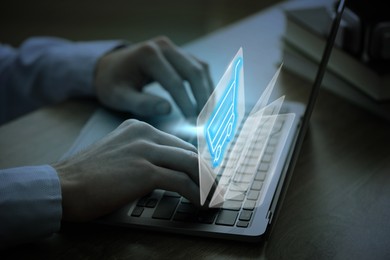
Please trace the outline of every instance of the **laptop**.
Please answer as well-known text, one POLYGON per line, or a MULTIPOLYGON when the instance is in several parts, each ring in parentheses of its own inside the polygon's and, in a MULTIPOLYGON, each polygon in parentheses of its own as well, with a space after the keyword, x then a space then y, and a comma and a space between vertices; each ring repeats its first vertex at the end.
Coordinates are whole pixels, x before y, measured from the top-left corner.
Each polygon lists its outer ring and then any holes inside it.
MULTIPOLYGON (((336 14, 309 98, 307 105, 290 102, 284 102, 276 106, 272 103, 254 110, 244 115, 254 116, 252 123, 258 121, 265 122, 257 125, 255 131, 251 131, 251 138, 255 138, 251 145, 243 146, 238 146, 239 140, 245 133, 245 125, 237 125, 237 135, 230 140, 231 144, 224 153, 230 158, 235 158, 234 152, 246 150, 245 157, 235 160, 235 165, 241 165, 247 162, 249 158, 257 160, 255 166, 240 168, 250 171, 238 176, 238 168, 229 171, 219 170, 204 194, 203 203, 209 203, 210 209, 201 209, 196 207, 179 194, 171 191, 157 190, 96 221, 96 223, 190 235, 255 242, 266 238, 269 234, 285 195, 291 175, 299 155, 319 91, 320 87, 333 46, 344 8, 345 2, 341 0, 338 5, 336 14), (261 134, 265 125, 270 125, 265 139, 258 138, 261 134), (213 198, 220 194, 224 198, 211 206, 213 198), (263 144, 261 149, 257 149, 259 143, 263 144), (273 108, 271 112, 266 108, 273 108), (259 120, 259 110, 261 115, 259 120)), ((120 125, 127 116, 104 108, 98 108, 85 125, 70 150, 62 158, 70 156, 85 148, 106 135, 120 125)), ((181 115, 176 106, 172 103, 174 109, 170 115, 166 117, 147 118, 147 122, 159 129, 179 136, 185 140, 199 145, 199 137, 187 136, 177 130, 179 125, 186 121, 181 115)), ((211 168, 219 167, 218 157, 222 152, 207 154, 207 143, 206 146, 206 158, 212 163, 211 168)), ((171 98, 157 88, 149 90, 174 102, 171 98)), ((228 167, 228 163, 221 163, 221 167, 228 167)), ((247 118, 242 122, 249 122, 247 118)))

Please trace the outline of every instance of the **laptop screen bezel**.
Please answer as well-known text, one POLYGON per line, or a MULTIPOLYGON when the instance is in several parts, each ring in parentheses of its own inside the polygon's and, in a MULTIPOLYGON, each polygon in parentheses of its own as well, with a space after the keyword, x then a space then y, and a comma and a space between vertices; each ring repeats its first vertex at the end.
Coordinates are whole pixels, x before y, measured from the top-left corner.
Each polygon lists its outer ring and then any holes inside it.
MULTIPOLYGON (((304 114, 302 118, 296 138, 294 147, 291 151, 290 158, 286 163, 284 173, 285 176, 281 176, 281 179, 285 179, 284 181, 280 181, 278 185, 277 191, 269 209, 270 216, 269 223, 270 225, 275 222, 273 219, 277 219, 282 204, 283 204, 292 175, 299 157, 300 152, 309 126, 310 119, 314 109, 319 94, 322 81, 326 71, 327 66, 336 38, 338 30, 345 7, 345 0, 340 0, 337 7, 335 18, 333 19, 332 26, 328 35, 326 43, 318 69, 316 74, 305 110, 304 114)), ((266 236, 269 236, 272 231, 271 227, 267 232, 266 236)))

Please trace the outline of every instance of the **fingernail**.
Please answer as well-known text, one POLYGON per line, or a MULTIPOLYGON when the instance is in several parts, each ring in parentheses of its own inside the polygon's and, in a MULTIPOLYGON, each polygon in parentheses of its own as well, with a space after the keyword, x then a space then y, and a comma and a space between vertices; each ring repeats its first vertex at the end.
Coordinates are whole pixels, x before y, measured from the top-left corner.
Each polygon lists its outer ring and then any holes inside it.
POLYGON ((171 108, 170 104, 167 102, 160 102, 158 103, 157 103, 155 107, 155 111, 156 113, 161 115, 168 114, 170 112, 171 108))

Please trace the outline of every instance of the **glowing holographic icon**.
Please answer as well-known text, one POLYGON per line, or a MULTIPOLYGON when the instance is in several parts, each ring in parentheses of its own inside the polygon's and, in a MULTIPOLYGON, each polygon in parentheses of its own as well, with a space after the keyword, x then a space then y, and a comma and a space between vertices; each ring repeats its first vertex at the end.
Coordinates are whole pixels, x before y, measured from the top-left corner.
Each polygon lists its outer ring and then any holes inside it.
MULTIPOLYGON (((200 204, 218 208, 222 206, 228 208, 232 201, 240 202, 245 197, 257 175, 260 164, 267 155, 266 149, 269 140, 273 140, 273 148, 272 163, 267 164, 267 172, 262 183, 262 187, 254 206, 257 207, 267 200, 267 196, 274 193, 268 193, 267 189, 276 190, 276 182, 271 182, 278 165, 277 163, 283 151, 292 126, 295 114, 289 113, 280 113, 284 100, 283 96, 269 103, 270 98, 281 70, 282 64, 274 75, 249 113, 245 113, 244 61, 242 48, 240 48, 228 66, 197 118, 196 126, 198 155, 200 199, 200 204), (278 142, 274 142, 276 135, 278 142)), ((265 213, 269 212, 268 207, 264 207, 265 213)))
POLYGON ((237 122, 237 100, 239 80, 239 73, 242 66, 242 58, 238 57, 235 63, 233 78, 223 94, 205 127, 205 134, 208 148, 212 158, 212 165, 215 169, 220 164, 223 158, 227 145, 234 135, 235 133, 237 122))

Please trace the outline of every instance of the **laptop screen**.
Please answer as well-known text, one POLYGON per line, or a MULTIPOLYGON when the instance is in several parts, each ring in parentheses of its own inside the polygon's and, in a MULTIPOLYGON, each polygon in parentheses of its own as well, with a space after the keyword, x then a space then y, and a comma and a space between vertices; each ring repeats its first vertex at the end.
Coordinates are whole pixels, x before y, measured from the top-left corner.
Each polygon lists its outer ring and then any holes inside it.
POLYGON ((345 0, 340 0, 338 6, 336 10, 336 15, 333 21, 331 29, 329 34, 327 40, 323 53, 312 88, 306 108, 304 116, 302 122, 301 130, 298 135, 297 140, 296 148, 293 155, 292 160, 292 164, 295 164, 305 137, 307 130, 309 126, 309 121, 313 111, 317 98, 319 94, 321 84, 326 71, 327 65, 333 48, 340 23, 345 6, 345 0))

